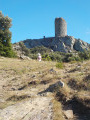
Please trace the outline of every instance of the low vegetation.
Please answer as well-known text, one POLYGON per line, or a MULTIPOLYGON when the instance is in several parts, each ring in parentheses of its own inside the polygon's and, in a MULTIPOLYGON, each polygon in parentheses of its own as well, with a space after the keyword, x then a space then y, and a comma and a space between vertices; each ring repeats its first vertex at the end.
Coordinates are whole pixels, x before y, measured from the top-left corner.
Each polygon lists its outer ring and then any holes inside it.
POLYGON ((19 102, 28 100, 34 97, 34 98, 39 96, 41 95, 42 97, 47 96, 52 98, 54 116, 54 120, 65 120, 66 118, 66 116, 64 114, 64 110, 69 107, 72 106, 72 108, 74 116, 73 120, 78 120, 84 118, 85 116, 87 117, 86 120, 89 120, 90 118, 90 112, 89 114, 90 106, 90 60, 78 62, 70 63, 72 62, 67 63, 63 63, 59 62, 60 63, 49 61, 43 61, 39 62, 36 60, 26 60, 6 58, 0 58, 0 81, 1 85, 0 100, 2 101, 0 105, 0 109, 6 108, 6 107, 19 102), (64 82, 64 87, 59 87, 54 90, 49 91, 50 86, 60 80, 61 80, 64 82), (63 65, 63 69, 61 69, 62 67, 63 65), (87 112, 82 112, 85 111, 87 112), (76 105, 77 103, 77 107, 76 105))
POLYGON ((63 69, 64 66, 62 62, 58 62, 56 65, 57 68, 63 69))
POLYGON ((37 54, 40 53, 41 53, 42 57, 43 60, 46 61, 50 61, 65 62, 73 62, 78 61, 89 60, 90 58, 90 51, 79 52, 69 53, 64 53, 56 51, 54 51, 51 49, 47 48, 43 46, 38 46, 30 49, 26 48, 26 47, 23 42, 19 42, 20 47, 21 49, 20 48, 21 53, 27 56, 28 56, 33 59, 37 59, 37 54))

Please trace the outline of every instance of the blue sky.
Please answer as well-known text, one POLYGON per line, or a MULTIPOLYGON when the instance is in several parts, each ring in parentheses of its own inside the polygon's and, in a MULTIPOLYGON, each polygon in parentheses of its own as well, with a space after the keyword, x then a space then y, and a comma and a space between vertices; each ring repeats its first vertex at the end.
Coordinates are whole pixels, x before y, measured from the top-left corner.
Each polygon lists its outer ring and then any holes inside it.
POLYGON ((55 36, 55 31, 54 22, 56 17, 62 17, 66 20, 67 24, 67 34, 76 38, 79 38, 89 43, 90 43, 90 0, 0 0, 0 10, 5 16, 8 15, 11 19, 12 17, 12 26, 10 30, 11 30, 12 34, 12 43, 27 39, 34 39, 41 38, 44 36, 48 37, 52 37, 55 36))

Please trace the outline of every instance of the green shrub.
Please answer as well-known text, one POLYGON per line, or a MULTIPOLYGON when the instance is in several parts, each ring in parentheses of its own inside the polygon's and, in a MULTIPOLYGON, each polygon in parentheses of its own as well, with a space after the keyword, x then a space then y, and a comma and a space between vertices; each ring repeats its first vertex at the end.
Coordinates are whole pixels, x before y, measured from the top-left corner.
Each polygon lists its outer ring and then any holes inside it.
POLYGON ((68 60, 69 62, 74 61, 75 61, 75 57, 69 57, 68 60))
POLYGON ((49 55, 52 61, 62 62, 62 55, 61 57, 60 53, 53 52, 55 53, 52 53, 49 55))
POLYGON ((63 61, 66 62, 70 62, 73 56, 74 55, 70 53, 66 53, 63 58, 63 61))
POLYGON ((60 69, 64 69, 62 68, 64 67, 62 62, 58 62, 57 64, 56 62, 56 67, 60 69))
POLYGON ((82 52, 79 52, 78 54, 81 59, 82 60, 86 60, 90 59, 90 51, 86 51, 82 52))
POLYGON ((49 61, 51 61, 51 59, 49 55, 48 54, 44 54, 43 56, 42 54, 42 60, 49 61))
POLYGON ((30 52, 30 49, 29 49, 25 46, 23 42, 19 42, 19 44, 21 48, 22 53, 25 52, 23 53, 27 56, 29 56, 30 52))
POLYGON ((43 46, 36 46, 38 47, 31 48, 30 51, 31 54, 36 54, 41 53, 42 55, 46 53, 50 53, 51 50, 50 49, 43 46))
POLYGON ((37 59, 37 54, 29 54, 29 57, 33 59, 37 59))

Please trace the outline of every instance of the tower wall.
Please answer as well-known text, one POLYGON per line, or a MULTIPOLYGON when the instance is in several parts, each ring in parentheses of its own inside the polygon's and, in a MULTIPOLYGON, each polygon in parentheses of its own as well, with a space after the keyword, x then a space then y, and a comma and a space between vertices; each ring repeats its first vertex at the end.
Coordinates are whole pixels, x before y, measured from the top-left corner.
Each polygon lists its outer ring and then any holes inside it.
POLYGON ((55 21, 55 37, 65 37, 67 34, 67 25, 66 21, 62 18, 56 18, 55 21))

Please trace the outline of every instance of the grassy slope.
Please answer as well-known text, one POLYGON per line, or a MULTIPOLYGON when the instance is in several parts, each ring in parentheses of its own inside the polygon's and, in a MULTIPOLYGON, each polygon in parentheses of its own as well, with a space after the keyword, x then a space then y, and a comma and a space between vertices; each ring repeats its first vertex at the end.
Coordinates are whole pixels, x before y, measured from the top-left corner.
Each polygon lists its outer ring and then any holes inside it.
POLYGON ((49 62, 45 61, 40 62, 33 60, 25 60, 6 58, 0 58, 0 99, 2 104, 0 104, 0 109, 2 109, 12 104, 14 104, 23 100, 31 98, 29 96, 32 88, 38 88, 38 92, 40 92, 46 89, 52 84, 59 80, 63 80, 61 81, 65 82, 65 87, 58 92, 60 92, 59 97, 57 93, 57 92, 51 95, 52 97, 55 96, 52 102, 54 103, 54 107, 53 110, 55 114, 55 120, 64 120, 63 116, 62 107, 64 100, 69 100, 73 98, 76 98, 77 100, 82 102, 85 106, 90 107, 90 59, 89 61, 74 63, 64 63, 64 67, 65 68, 61 69, 56 68, 56 62, 49 62), (64 95, 63 99, 60 98, 61 93, 64 95), (53 68, 54 72, 51 71, 49 70, 53 68), (61 101, 61 103, 60 104, 57 100, 61 101))

